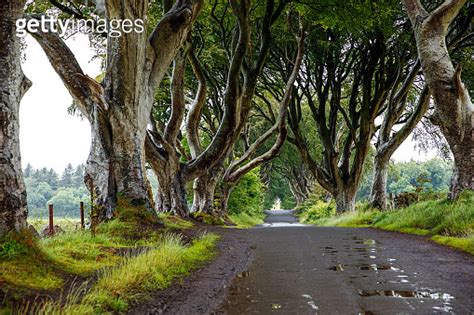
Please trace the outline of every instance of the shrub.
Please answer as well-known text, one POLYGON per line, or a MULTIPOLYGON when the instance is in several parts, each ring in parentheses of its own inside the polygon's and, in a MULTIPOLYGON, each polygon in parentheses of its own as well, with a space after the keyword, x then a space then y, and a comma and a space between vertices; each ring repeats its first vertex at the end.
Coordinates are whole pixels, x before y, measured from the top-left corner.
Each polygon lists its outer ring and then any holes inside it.
POLYGON ((307 208, 299 210, 300 221, 310 223, 322 218, 329 217, 336 214, 335 203, 331 202, 327 203, 322 201, 318 201, 307 208))

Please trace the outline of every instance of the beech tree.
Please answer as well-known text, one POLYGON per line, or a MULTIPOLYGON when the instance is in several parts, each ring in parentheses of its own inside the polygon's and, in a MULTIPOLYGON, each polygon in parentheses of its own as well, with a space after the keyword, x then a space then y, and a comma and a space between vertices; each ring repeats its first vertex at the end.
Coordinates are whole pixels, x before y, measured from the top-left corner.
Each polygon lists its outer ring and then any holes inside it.
MULTIPOLYGON (((72 53, 58 34, 50 32, 32 33, 47 55, 53 67, 69 91, 77 108, 90 121, 92 138, 91 148, 87 163, 85 181, 95 200, 96 215, 102 218, 111 216, 118 197, 122 196, 134 205, 144 205, 154 214, 145 168, 145 140, 155 93, 175 56, 186 38, 201 10, 203 0, 177 0, 161 18, 150 34, 146 32, 123 32, 120 37, 107 36, 106 64, 104 78, 101 83, 85 75, 72 53)), ((141 18, 146 24, 149 7, 149 1, 124 1, 113 0, 104 2, 107 21, 128 19, 134 21, 141 18)))
POLYGON ((430 12, 426 10, 419 0, 404 0, 404 4, 414 30, 418 53, 426 81, 434 100, 435 110, 432 121, 440 127, 449 145, 454 157, 454 169, 449 196, 453 200, 464 190, 474 190, 474 107, 468 91, 461 80, 461 65, 454 66, 451 59, 446 41, 450 25, 467 2, 466 0, 447 0, 430 12))
POLYGON ((0 173, 0 236, 12 231, 19 231, 27 226, 27 197, 22 173, 19 140, 19 111, 20 101, 31 85, 31 83, 23 73, 21 67, 20 39, 16 35, 16 20, 22 17, 25 0, 5 0, 0 6, 0 42, 2 46, 0 50, 0 173))
POLYGON ((370 32, 360 38, 353 34, 345 35, 330 29, 321 33, 314 33, 314 36, 324 36, 313 41, 314 45, 310 46, 310 55, 305 60, 305 75, 298 85, 311 111, 311 119, 317 128, 319 141, 323 149, 321 162, 312 157, 300 125, 302 118, 302 98, 295 98, 290 111, 290 123, 294 137, 293 141, 311 172, 320 185, 335 197, 337 212, 354 210, 356 193, 363 173, 364 165, 375 131, 375 118, 383 111, 383 107, 390 91, 396 82, 399 69, 397 50, 389 45, 381 31, 370 32))
MULTIPOLYGON (((304 53, 304 29, 301 24, 297 40, 297 51, 291 66, 287 64, 287 69, 292 68, 291 72, 287 80, 286 85, 283 91, 283 95, 279 103, 278 114, 276 119, 273 125, 256 139, 251 145, 247 144, 244 153, 238 158, 230 162, 224 173, 222 180, 222 189, 220 210, 221 214, 227 214, 228 208, 228 201, 232 190, 243 176, 253 169, 273 159, 280 151, 286 139, 288 131, 286 126, 288 109, 294 85, 298 76, 304 53), (260 154, 256 154, 258 149, 276 133, 276 138, 270 148, 260 154)), ((288 51, 287 55, 292 55, 288 51)), ((273 118, 276 115, 272 114, 273 118)))
MULTIPOLYGON (((277 4, 272 0, 266 1, 261 14, 256 16, 260 30, 256 39, 260 44, 259 48, 250 49, 252 40, 249 12, 251 8, 250 2, 233 0, 229 2, 235 20, 234 27, 227 25, 226 15, 229 5, 225 4, 219 6, 217 0, 211 5, 210 14, 217 23, 220 33, 221 50, 225 52, 228 61, 219 70, 225 86, 221 85, 208 69, 203 69, 193 55, 189 58, 195 76, 200 83, 188 116, 184 119, 184 110, 183 69, 179 72, 174 71, 172 80, 171 115, 165 126, 153 126, 154 130, 150 130, 147 143, 147 157, 162 183, 157 194, 171 201, 163 203, 158 201, 159 211, 171 211, 186 217, 189 211, 185 202, 184 183, 195 179, 193 211, 211 211, 215 186, 224 169, 225 160, 230 156, 234 145, 246 123, 253 105, 252 101, 259 76, 264 68, 271 45, 271 28, 285 7, 286 1, 282 1, 277 4), (204 149, 199 142, 198 131, 198 123, 203 103, 206 99, 212 103, 217 112, 217 119, 210 124, 212 129, 210 144, 204 149), (191 153, 190 160, 183 163, 180 160, 179 143, 167 140, 165 136, 168 130, 175 129, 175 135, 178 136, 182 120, 185 121, 186 136, 191 153), (203 91, 207 83, 213 84, 214 94, 209 98, 204 98, 203 91), (172 168, 168 167, 166 171, 172 170, 172 174, 165 175, 162 162, 168 165, 174 164, 172 168), (169 183, 169 178, 177 178, 178 187, 169 183), (218 18, 215 11, 221 9, 222 18, 218 18), (213 126, 217 120, 218 127, 213 126)), ((268 154, 261 161, 252 163, 255 167, 268 158, 268 154)), ((275 130, 284 130, 278 126, 272 129, 272 135, 275 130)))

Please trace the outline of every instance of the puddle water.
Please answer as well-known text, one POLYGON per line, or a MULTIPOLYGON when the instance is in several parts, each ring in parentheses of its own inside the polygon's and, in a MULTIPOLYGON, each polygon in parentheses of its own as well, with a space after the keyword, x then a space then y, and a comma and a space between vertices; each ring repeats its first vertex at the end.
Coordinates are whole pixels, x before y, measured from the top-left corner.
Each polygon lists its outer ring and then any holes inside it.
POLYGON ((392 265, 374 264, 367 264, 359 267, 360 270, 370 270, 374 271, 385 270, 390 270, 398 272, 401 269, 391 266, 392 265))
POLYGON ((428 291, 413 291, 391 290, 376 290, 372 291, 360 290, 359 289, 358 294, 363 297, 378 296, 392 297, 405 298, 429 299, 451 301, 455 297, 447 293, 436 293, 438 292, 433 293, 428 291))
POLYGON ((344 271, 344 266, 341 264, 336 264, 338 265, 329 268, 329 270, 338 271, 344 271))
POLYGON ((277 303, 272 303, 271 306, 272 309, 281 309, 282 307, 282 305, 277 303))
POLYGON ((315 311, 319 310, 319 308, 315 303, 313 300, 313 299, 310 295, 306 294, 304 294, 301 296, 305 298, 308 299, 308 300, 307 304, 312 308, 310 309, 317 310, 315 311))
POLYGON ((265 223, 260 226, 263 227, 308 227, 308 225, 299 223, 295 223, 279 222, 275 222, 273 223, 265 223))
POLYGON ((245 278, 249 276, 250 276, 250 272, 247 270, 237 275, 238 278, 245 278))

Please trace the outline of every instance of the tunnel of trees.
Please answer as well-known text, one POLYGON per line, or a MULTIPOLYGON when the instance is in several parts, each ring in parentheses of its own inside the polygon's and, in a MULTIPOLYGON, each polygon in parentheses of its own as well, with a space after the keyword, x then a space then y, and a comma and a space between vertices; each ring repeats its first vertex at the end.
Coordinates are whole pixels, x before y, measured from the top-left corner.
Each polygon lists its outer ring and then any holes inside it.
POLYGON ((455 200, 464 190, 474 190, 474 108, 471 98, 474 89, 473 28, 474 5, 465 0, 302 1, 290 0, 221 0, 131 1, 106 0, 101 11, 90 1, 42 1, 6 0, 0 7, 0 234, 25 229, 28 215, 44 215, 48 203, 57 204, 63 216, 75 216, 74 205, 83 200, 99 222, 113 218, 117 204, 124 200, 158 220, 157 213, 168 212, 185 218, 201 213, 222 218, 243 208, 251 214, 280 200, 284 209, 299 206, 314 193, 334 202, 338 213, 354 210, 356 200, 366 200, 375 208, 386 209, 390 194, 398 195, 404 192, 439 191, 455 200), (89 38, 103 64, 102 75, 92 79, 84 73, 72 52, 58 33, 42 29, 31 34, 45 52, 53 68, 73 98, 75 112, 90 123, 92 138, 87 164, 74 167, 70 165, 60 175, 49 169, 21 168, 18 109, 23 96, 32 84, 21 70, 22 45, 15 28, 16 19, 39 20, 44 13, 68 19, 145 20, 145 31, 125 33, 116 38, 105 32, 89 32, 89 38), (412 133, 422 147, 444 148, 446 158, 422 162, 393 162, 392 155, 412 133))

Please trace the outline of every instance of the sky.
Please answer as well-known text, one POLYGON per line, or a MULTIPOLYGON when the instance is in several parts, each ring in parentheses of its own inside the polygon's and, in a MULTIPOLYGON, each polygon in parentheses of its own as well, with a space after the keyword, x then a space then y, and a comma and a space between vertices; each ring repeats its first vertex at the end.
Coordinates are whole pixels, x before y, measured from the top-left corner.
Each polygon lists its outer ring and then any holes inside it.
MULTIPOLYGON (((45 54, 39 45, 29 34, 26 38, 26 60, 23 64, 23 71, 33 84, 22 100, 20 108, 20 143, 23 168, 29 163, 35 168, 48 167, 61 173, 69 162, 74 166, 86 162, 90 145, 90 128, 88 122, 78 117, 68 114, 67 109, 72 103, 72 99, 62 82, 51 66, 45 54)), ((66 42, 73 52, 85 73, 92 77, 96 77, 100 72, 100 60, 91 61, 94 53, 89 46, 88 36, 82 34, 78 34, 66 42)), ((435 157, 435 152, 421 153, 415 148, 415 144, 409 137, 393 155, 393 159, 397 161, 421 161, 435 157)))

